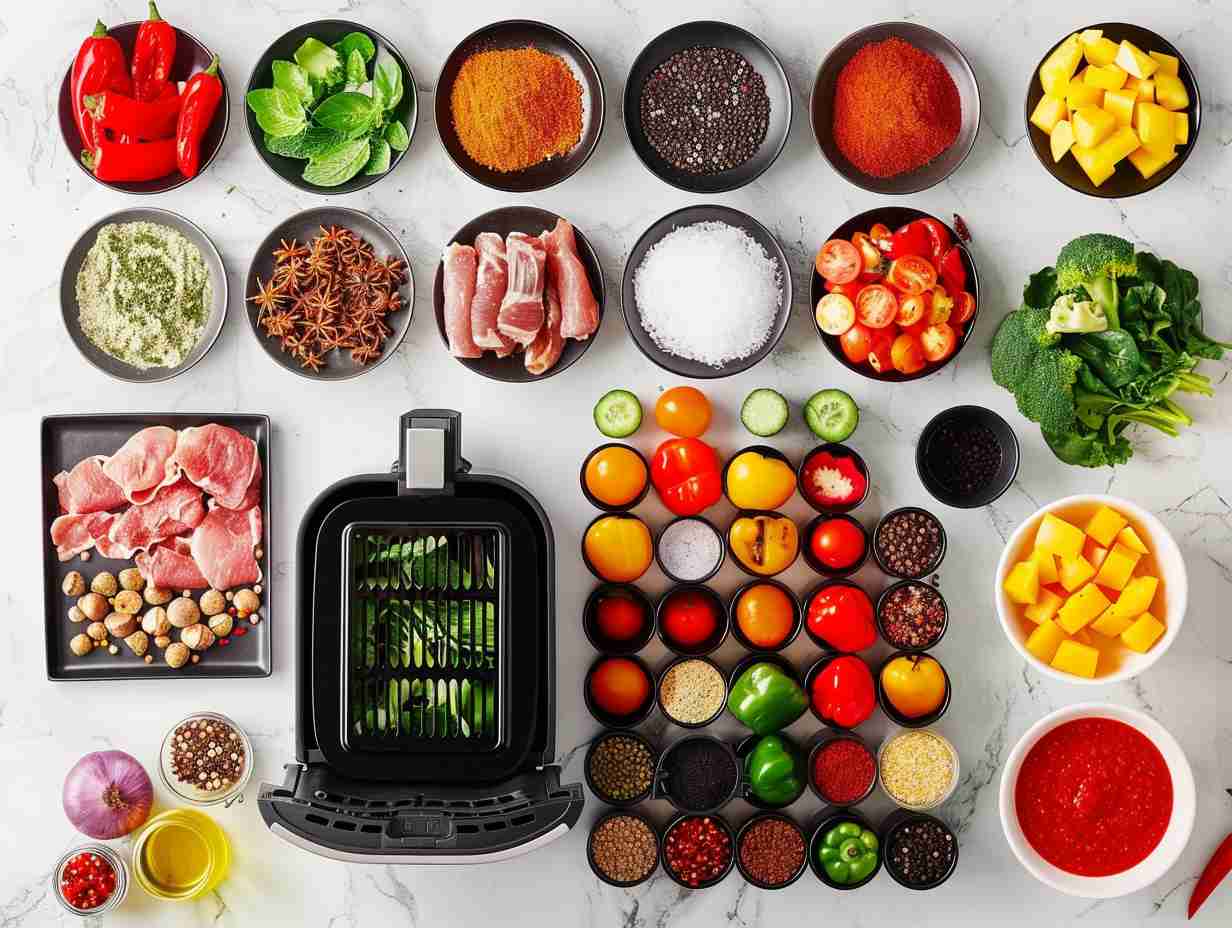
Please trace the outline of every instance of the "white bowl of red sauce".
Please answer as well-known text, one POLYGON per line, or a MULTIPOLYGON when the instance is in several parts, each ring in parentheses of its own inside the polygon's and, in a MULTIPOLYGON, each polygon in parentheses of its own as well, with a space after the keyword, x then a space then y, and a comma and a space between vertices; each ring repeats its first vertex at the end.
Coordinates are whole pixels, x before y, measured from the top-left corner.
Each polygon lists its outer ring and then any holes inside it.
POLYGON ((1106 703, 1083 703, 1055 711, 1032 726, 1010 752, 1002 776, 999 800, 1002 828, 1012 851, 1028 872, 1048 886, 1069 895, 1099 899, 1120 897, 1140 890, 1160 879, 1177 861, 1191 836, 1196 810, 1195 786, 1191 768, 1180 745, 1159 722, 1137 710, 1106 703))

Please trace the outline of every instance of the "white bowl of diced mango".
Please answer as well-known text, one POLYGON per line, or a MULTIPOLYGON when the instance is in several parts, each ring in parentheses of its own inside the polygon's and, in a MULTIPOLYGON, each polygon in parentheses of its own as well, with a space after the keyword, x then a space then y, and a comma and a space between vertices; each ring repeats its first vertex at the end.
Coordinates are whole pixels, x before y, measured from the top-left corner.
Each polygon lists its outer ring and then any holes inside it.
POLYGON ((1149 511, 1123 498, 1105 495, 1079 495, 1062 498, 1041 508, 1017 528, 1006 544, 996 569, 995 592, 998 615, 1008 640, 1041 674, 1074 683, 1103 684, 1132 679, 1151 666, 1166 652, 1180 631, 1187 605, 1188 583, 1182 552, 1162 522, 1149 511))

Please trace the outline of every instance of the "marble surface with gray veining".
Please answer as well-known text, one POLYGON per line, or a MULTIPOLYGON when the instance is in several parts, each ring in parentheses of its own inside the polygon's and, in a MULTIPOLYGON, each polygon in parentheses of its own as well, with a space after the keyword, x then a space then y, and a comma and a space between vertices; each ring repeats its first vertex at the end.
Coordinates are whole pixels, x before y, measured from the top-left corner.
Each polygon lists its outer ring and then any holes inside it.
MULTIPOLYGON (((231 88, 231 131, 220 156, 204 176, 174 193, 141 201, 99 187, 80 172, 60 137, 55 105, 65 67, 97 16, 112 24, 141 16, 139 0, 46 0, 0 7, 0 174, 4 187, 0 263, 6 293, 0 313, 0 488, 0 895, 0 927, 64 922, 47 884, 52 862, 79 839, 62 815, 58 794, 64 772, 82 752, 123 747, 153 767, 165 726, 192 708, 217 709, 237 719, 254 738, 257 770, 245 804, 217 813, 235 844, 234 871, 216 893, 190 904, 154 904, 137 889, 108 923, 169 925, 453 926, 515 923, 595 928, 840 923, 1179 925, 1196 875, 1232 820, 1232 643, 1227 605, 1232 598, 1232 384, 1215 400, 1189 402, 1198 423, 1178 441, 1140 436, 1132 463, 1113 472, 1062 467, 988 376, 986 345, 1000 316, 1016 304, 1022 281, 1072 235, 1099 229, 1123 234, 1195 271, 1201 282, 1209 329, 1232 339, 1232 260, 1226 223, 1232 204, 1232 9, 1225 0, 1074 2, 864 0, 859 3, 541 0, 526 4, 294 0, 165 0, 162 12, 219 51, 231 88), (943 373, 908 387, 879 386, 839 368, 818 342, 802 295, 783 343, 759 368, 707 388, 718 412, 712 438, 725 453, 747 441, 735 417, 741 398, 754 386, 775 386, 797 403, 823 385, 847 388, 864 410, 854 442, 871 465, 875 489, 859 513, 867 522, 894 505, 930 503, 912 466, 915 441, 925 421, 944 406, 971 400, 999 410, 1018 429, 1024 459, 1017 483, 996 505, 977 511, 940 510, 952 545, 940 579, 955 616, 938 654, 955 680, 955 702, 940 726, 962 754, 962 784, 940 813, 959 831, 962 851, 958 874, 936 893, 912 895, 884 876, 858 893, 832 893, 808 876, 786 892, 762 893, 734 876, 706 893, 683 892, 662 875, 630 892, 602 886, 585 866, 585 833, 601 806, 591 800, 578 830, 540 853, 483 869, 429 870, 341 865, 290 848, 266 832, 255 809, 255 780, 278 780, 292 756, 294 532, 307 501, 334 479, 388 465, 397 414, 417 406, 453 406, 465 415, 465 452, 478 468, 517 475, 544 503, 556 531, 558 581, 558 749, 569 779, 581 778, 580 749, 597 730, 580 701, 581 678, 592 655, 579 627, 579 608, 592 583, 576 556, 579 536, 592 514, 576 488, 578 462, 600 439, 590 423, 592 403, 610 386, 634 388, 648 405, 671 380, 636 352, 622 324, 616 295, 625 256, 644 227, 669 210, 704 201, 660 183, 637 162, 620 124, 623 77, 644 42, 671 25, 697 17, 728 20, 755 31, 780 55, 791 79, 795 111, 789 145, 756 184, 712 199, 750 212, 776 232, 793 262, 797 294, 805 294, 812 252, 834 227, 856 212, 890 201, 846 185, 821 159, 809 131, 806 102, 816 66, 836 40, 866 23, 903 18, 936 27, 962 46, 980 78, 984 112, 975 151, 948 183, 904 201, 947 218, 959 211, 970 225, 985 296, 973 343, 943 373), (53 684, 45 679, 38 509, 38 419, 47 413, 151 411, 262 411, 274 420, 273 677, 259 680, 143 683, 53 684), (285 185, 258 160, 244 128, 241 90, 265 44, 297 23, 333 16, 351 18, 389 35, 410 63, 421 90, 421 120, 407 157, 374 188, 333 201, 368 211, 393 227, 408 250, 420 288, 413 329, 393 360, 368 376, 342 384, 309 383, 272 365, 248 331, 239 296, 256 243, 283 217, 326 200, 285 185), (1198 824, 1181 861, 1151 888, 1121 900, 1097 903, 1056 895, 1025 874, 1003 840, 995 801, 1004 757, 1029 724, 1057 706, 1095 697, 1146 709, 1176 734, 1192 763, 1198 784, 1198 824), (990 578, 1004 538, 1038 503, 1079 491, 1110 491, 1146 504, 1169 525, 1187 558, 1192 593, 1184 630, 1164 660, 1137 681, 1093 690, 1041 679, 1007 645, 994 615, 990 578), (1124 201, 1087 199, 1060 186, 1039 166, 1024 135, 1022 99, 1032 68, 1047 46, 1079 25, 1113 18, 1149 25, 1182 48, 1200 78, 1205 114, 1198 147, 1177 177, 1153 193, 1124 201), (601 251, 608 290, 607 314, 595 344, 578 366, 547 382, 510 388, 469 374, 442 350, 427 295, 439 250, 453 231, 481 211, 514 202, 538 204, 571 217, 601 251), (518 197, 489 191, 457 172, 438 143, 431 115, 435 76, 450 48, 474 27, 509 15, 541 18, 574 34, 596 58, 608 87, 609 113, 599 151, 577 176, 550 191, 518 197), (202 364, 177 380, 153 386, 123 386, 85 365, 61 329, 58 291, 61 260, 82 229, 112 211, 141 202, 177 210, 204 228, 224 255, 232 289, 231 312, 221 339, 202 364)), ((1232 921, 1232 884, 1208 904, 1205 925, 1232 921)), ((797 419, 775 442, 793 457, 810 445, 797 419)), ((812 583, 802 563, 785 578, 800 592, 812 583)), ((740 581, 729 564, 716 583, 726 593, 740 581)), ((812 658, 811 646, 798 641, 789 652, 800 664, 812 658)), ((805 822, 819 809, 807 798, 792 810, 805 822)), ((1205 369, 1222 385, 1230 367, 1208 363, 1205 369)), ((635 440, 648 450, 659 437, 649 426, 635 440)), ((880 795, 868 804, 874 819, 890 809, 880 795)), ((878 741, 887 727, 874 718, 865 734, 878 741)), ((861 575, 875 592, 884 581, 868 568, 861 575)), ((654 525, 665 519, 660 506, 642 507, 654 525)), ((728 643, 719 658, 729 665, 738 652, 728 643)), ((806 738, 815 726, 800 721, 792 730, 806 738)))

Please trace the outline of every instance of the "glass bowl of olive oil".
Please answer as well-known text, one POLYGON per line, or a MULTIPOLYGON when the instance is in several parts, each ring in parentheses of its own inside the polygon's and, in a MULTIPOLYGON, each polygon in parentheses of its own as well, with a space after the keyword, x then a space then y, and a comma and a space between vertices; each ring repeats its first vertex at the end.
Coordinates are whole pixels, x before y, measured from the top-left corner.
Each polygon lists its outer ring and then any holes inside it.
POLYGON ((181 808, 163 812, 150 820, 135 842, 132 855, 132 870, 135 881, 153 897, 171 902, 197 898, 215 889, 228 874, 231 855, 230 842, 222 828, 207 814, 198 810, 181 808))

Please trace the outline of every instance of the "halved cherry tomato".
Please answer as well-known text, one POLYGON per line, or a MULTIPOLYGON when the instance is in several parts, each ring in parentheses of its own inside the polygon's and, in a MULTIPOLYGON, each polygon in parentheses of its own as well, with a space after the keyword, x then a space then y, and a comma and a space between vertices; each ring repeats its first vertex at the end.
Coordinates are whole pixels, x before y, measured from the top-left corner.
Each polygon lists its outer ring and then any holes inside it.
POLYGON ((863 285, 859 280, 840 284, 836 284, 830 281, 825 281, 824 288, 828 293, 839 293, 845 296, 854 303, 855 299, 863 285))
POLYGON ((919 335, 919 342, 925 358, 930 362, 938 362, 947 358, 954 352, 957 341, 957 334, 953 328, 946 323, 942 322, 929 326, 919 335))
POLYGON ((956 246, 952 246, 947 249, 937 262, 937 270, 940 278, 950 292, 956 293, 965 289, 967 277, 966 269, 963 263, 961 249, 956 246))
POLYGON ((822 331, 829 335, 840 336, 848 330, 855 323, 856 309, 852 302, 846 295, 836 292, 831 292, 822 297, 816 306, 815 315, 817 324, 822 331))
POLYGON ((930 244, 930 249, 926 256, 930 257, 934 264, 940 264, 945 253, 950 249, 952 240, 949 230, 944 223, 930 216, 914 221, 926 231, 930 244))
POLYGON ((881 223, 876 223, 871 228, 868 234, 873 241, 884 252, 888 252, 890 245, 890 241, 892 234, 890 229, 885 225, 881 223))
POLYGON ((857 248, 851 242, 841 239, 834 239, 826 242, 818 252, 815 263, 818 273, 827 280, 840 284, 855 280, 860 273, 863 266, 862 258, 857 248))
POLYGON ((925 258, 915 255, 908 255, 896 259, 892 262, 886 280, 894 286, 907 293, 921 293, 934 287, 937 281, 937 273, 932 264, 925 258))
POLYGON ((915 337, 905 333, 900 335, 894 340, 891 350, 891 357, 894 368, 901 373, 910 375, 918 372, 925 367, 925 359, 920 341, 915 337))
POLYGON ((964 290, 954 298, 955 304, 949 322, 954 325, 962 325, 969 321, 975 314, 976 305, 974 295, 964 290))
POLYGON ((931 251, 931 242, 928 231, 917 222, 911 222, 902 226, 894 232, 890 239, 889 257, 893 260, 910 256, 927 257, 931 251))
POLYGON ((955 301, 942 286, 932 288, 929 309, 925 316, 930 324, 948 322, 955 307, 955 301))
POLYGON ((931 305, 931 293, 927 292, 923 294, 909 294, 900 300, 898 313, 895 320, 900 327, 912 326, 923 318, 931 305))
POLYGON ((856 301, 856 311, 860 322, 869 327, 877 329, 884 328, 894 322, 898 309, 898 301, 892 289, 880 284, 871 284, 861 289, 856 301))
POLYGON ((882 329, 873 331, 868 358, 868 362, 873 369, 881 374, 893 370, 892 347, 896 337, 893 329, 882 329))
POLYGON ((857 232, 852 238, 852 242, 860 253, 863 260, 862 276, 871 275, 879 277, 883 276, 889 267, 882 252, 869 236, 862 232, 857 232))
POLYGON ((854 323, 840 338, 840 346, 845 357, 853 364, 860 364, 867 360, 872 340, 872 331, 860 323, 854 323))
POLYGON ((654 412, 656 422, 661 429, 682 437, 694 438, 702 435, 710 424, 712 413, 711 406, 705 395, 695 387, 689 386, 672 387, 661 394, 656 403, 654 412))

